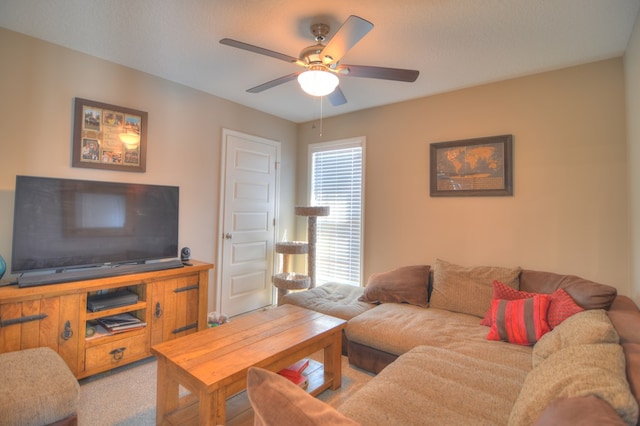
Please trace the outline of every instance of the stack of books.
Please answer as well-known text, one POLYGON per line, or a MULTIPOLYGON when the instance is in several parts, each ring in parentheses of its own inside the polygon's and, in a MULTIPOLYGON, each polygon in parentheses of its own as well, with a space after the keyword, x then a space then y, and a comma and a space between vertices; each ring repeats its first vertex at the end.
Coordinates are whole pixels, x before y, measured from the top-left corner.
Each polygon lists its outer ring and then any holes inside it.
POLYGON ((308 386, 308 378, 302 374, 309 365, 309 359, 302 359, 302 360, 278 372, 279 374, 288 379, 295 384, 299 386, 305 390, 308 386))
POLYGON ((147 323, 130 313, 120 314, 98 318, 97 322, 109 332, 112 334, 142 328, 146 326, 147 323))

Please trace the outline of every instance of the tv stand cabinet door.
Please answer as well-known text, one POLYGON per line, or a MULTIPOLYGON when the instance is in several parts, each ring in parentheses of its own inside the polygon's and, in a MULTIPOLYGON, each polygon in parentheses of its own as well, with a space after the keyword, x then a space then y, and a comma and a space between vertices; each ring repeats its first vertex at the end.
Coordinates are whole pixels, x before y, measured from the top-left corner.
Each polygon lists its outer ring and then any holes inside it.
POLYGON ((80 327, 80 322, 78 306, 82 306, 85 302, 80 294, 66 295, 27 300, 11 303, 0 303, 0 320, 3 324, 0 328, 0 353, 40 347, 50 347, 60 355, 75 375, 82 369, 79 354, 79 347, 80 339, 84 339, 84 329, 80 327))
POLYGON ((184 276, 155 282, 150 286, 151 296, 151 303, 149 307, 151 319, 151 346, 169 340, 198 331, 200 298, 203 292, 206 296, 206 282, 201 282, 198 272, 184 276))

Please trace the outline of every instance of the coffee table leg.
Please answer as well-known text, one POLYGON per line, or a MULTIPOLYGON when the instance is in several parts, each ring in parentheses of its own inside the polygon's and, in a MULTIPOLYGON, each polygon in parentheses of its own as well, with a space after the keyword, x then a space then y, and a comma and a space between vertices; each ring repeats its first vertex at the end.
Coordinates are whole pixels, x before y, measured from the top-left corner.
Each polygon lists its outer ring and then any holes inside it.
POLYGON ((165 359, 158 357, 157 365, 158 369, 157 376, 157 392, 156 415, 156 425, 163 425, 165 415, 177 409, 179 400, 179 385, 173 375, 174 369, 169 367, 165 359))
POLYGON ((224 425, 226 418, 226 399, 224 390, 220 390, 208 393, 204 390, 199 393, 199 424, 203 426, 212 425, 224 425))
POLYGON ((342 373, 341 372, 341 355, 342 351, 341 344, 342 344, 341 333, 333 333, 332 343, 324 349, 324 365, 325 377, 332 377, 332 383, 330 388, 333 390, 339 389, 341 386, 342 373))

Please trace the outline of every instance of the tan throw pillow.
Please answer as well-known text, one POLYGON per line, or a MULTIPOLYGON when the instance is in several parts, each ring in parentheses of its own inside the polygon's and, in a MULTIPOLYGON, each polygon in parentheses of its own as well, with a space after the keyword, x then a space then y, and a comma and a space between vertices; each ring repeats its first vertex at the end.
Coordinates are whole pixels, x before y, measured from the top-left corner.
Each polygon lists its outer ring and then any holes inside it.
POLYGON ((264 369, 253 367, 248 370, 247 379, 247 395, 254 412, 254 425, 328 425, 356 425, 360 424, 343 415, 327 404, 315 398, 282 376, 264 369))
POLYGON ((559 325, 551 332, 544 335, 535 345, 532 352, 532 365, 534 368, 545 359, 554 353, 566 347, 574 345, 604 343, 619 343, 619 337, 606 312, 602 309, 589 310, 578 313, 568 318, 559 325))
POLYGON ((427 307, 429 275, 430 265, 416 265, 412 266, 401 267, 394 270, 382 273, 375 273, 370 277, 362 295, 358 300, 371 303, 406 303, 423 307, 427 307))
POLYGON ((445 309, 450 311, 474 315, 482 318, 491 305, 493 290, 493 281, 497 280, 504 284, 517 290, 519 285, 519 276, 521 268, 510 268, 485 266, 475 267, 465 267, 457 265, 438 259, 434 265, 433 287, 429 304, 433 308, 445 309))
POLYGON ((569 346, 551 355, 528 373, 510 414, 509 425, 533 425, 550 403, 558 398, 595 395, 609 403, 623 420, 628 424, 636 424, 638 417, 638 405, 630 390, 626 377, 625 360, 622 347, 616 344, 589 344, 569 346))

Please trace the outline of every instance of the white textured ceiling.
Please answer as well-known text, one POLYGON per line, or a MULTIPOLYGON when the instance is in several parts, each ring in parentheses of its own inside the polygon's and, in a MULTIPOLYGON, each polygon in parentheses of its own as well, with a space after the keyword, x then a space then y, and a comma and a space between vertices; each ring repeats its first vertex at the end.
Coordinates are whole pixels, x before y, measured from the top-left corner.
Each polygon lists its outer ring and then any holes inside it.
POLYGON ((228 37, 296 57, 304 47, 314 44, 308 26, 321 21, 332 26, 329 38, 349 15, 357 15, 374 23, 374 29, 342 58, 344 63, 420 70, 417 82, 408 83, 341 76, 340 86, 349 102, 335 108, 326 100, 322 106, 325 117, 505 79, 620 56, 624 53, 640 6, 640 0, 326 0, 316 2, 293 0, 0 0, 0 26, 136 69, 296 122, 304 122, 320 117, 320 101, 302 92, 295 80, 257 94, 246 93, 246 89, 301 69, 293 64, 219 44, 221 38, 228 37))

